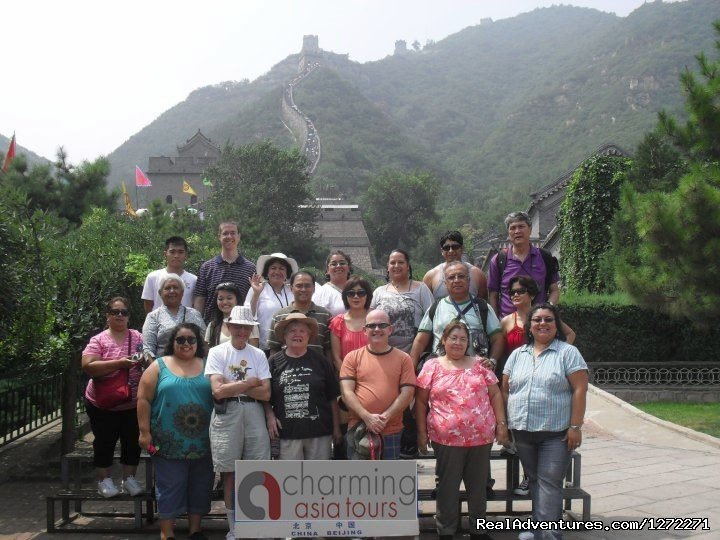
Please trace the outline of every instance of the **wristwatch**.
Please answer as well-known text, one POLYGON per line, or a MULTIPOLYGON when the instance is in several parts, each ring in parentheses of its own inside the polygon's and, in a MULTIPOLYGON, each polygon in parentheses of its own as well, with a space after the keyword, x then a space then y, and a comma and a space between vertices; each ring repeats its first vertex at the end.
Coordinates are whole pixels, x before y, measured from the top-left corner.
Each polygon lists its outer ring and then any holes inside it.
POLYGON ((489 359, 488 357, 489 362, 493 364, 493 366, 497 367, 497 360, 494 358, 490 357, 489 359))
POLYGON ((570 425, 569 428, 575 431, 581 431, 582 425, 570 425))

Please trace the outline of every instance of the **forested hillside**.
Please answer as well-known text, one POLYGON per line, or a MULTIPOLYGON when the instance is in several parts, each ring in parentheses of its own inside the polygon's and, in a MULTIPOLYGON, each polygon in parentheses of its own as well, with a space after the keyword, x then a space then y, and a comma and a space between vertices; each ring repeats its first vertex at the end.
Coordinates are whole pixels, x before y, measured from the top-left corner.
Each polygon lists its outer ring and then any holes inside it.
MULTIPOLYGON (((455 208, 456 219, 486 229, 511 207, 526 206, 528 194, 571 168, 604 142, 613 142, 632 151, 642 135, 655 124, 657 111, 663 108, 681 115, 682 98, 677 80, 682 69, 694 67, 694 54, 715 47, 711 20, 720 19, 720 3, 715 0, 691 0, 686 2, 646 4, 624 18, 590 9, 565 6, 539 9, 513 18, 467 28, 443 40, 377 61, 360 64, 336 54, 325 54, 318 69, 294 90, 295 102, 316 124, 322 144, 322 159, 314 180, 322 193, 340 192, 352 198, 362 192, 371 178, 387 168, 430 169, 444 182, 441 206, 455 208)), ((284 146, 295 142, 283 124, 280 108, 283 85, 295 75, 299 56, 293 54, 254 82, 228 83, 200 88, 130 139, 110 155, 115 183, 137 164, 144 166, 149 155, 170 154, 199 128, 221 145, 226 141, 242 143, 267 137, 284 146)))

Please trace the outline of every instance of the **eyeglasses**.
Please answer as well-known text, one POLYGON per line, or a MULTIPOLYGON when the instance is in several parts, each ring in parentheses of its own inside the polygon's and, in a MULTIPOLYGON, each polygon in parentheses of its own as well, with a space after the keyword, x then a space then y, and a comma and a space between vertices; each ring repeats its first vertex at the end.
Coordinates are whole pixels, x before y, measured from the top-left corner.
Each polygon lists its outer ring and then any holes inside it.
POLYGON ((545 317, 533 317, 531 320, 532 322, 537 324, 544 323, 548 324, 556 322, 554 317, 547 316, 545 317))
POLYGON ((365 328, 369 330, 381 329, 385 329, 392 325, 388 324, 390 323, 369 323, 365 325, 365 328))
POLYGON ((463 248, 464 247, 460 244, 446 244, 442 246, 441 247, 442 251, 448 252, 449 251, 457 251, 463 248))
POLYGON ((328 266, 333 267, 341 267, 348 266, 348 263, 344 261, 333 261, 328 264, 328 266))
POLYGON ((108 313, 113 316, 120 316, 125 317, 129 315, 129 310, 125 309, 109 309, 108 313))
POLYGON ((510 297, 516 296, 523 295, 527 293, 528 289, 523 287, 524 288, 520 288, 512 289, 508 292, 510 297))
POLYGON ((197 338, 192 336, 187 337, 185 336, 179 336, 175 338, 175 342, 179 345, 185 345, 186 343, 190 345, 195 345, 197 342, 197 338))
POLYGON ((350 290, 343 293, 346 297, 358 297, 362 298, 367 296, 367 291, 363 290, 365 289, 362 289, 358 290, 350 290))

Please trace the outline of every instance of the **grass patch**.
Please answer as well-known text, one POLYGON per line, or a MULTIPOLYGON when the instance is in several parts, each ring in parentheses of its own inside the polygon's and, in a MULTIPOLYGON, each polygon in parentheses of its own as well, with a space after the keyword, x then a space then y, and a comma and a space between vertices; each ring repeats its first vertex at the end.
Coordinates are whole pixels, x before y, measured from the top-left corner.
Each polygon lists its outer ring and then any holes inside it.
POLYGON ((638 403, 633 405, 645 412, 664 420, 707 434, 720 438, 720 403, 685 403, 663 402, 653 402, 649 403, 638 403))

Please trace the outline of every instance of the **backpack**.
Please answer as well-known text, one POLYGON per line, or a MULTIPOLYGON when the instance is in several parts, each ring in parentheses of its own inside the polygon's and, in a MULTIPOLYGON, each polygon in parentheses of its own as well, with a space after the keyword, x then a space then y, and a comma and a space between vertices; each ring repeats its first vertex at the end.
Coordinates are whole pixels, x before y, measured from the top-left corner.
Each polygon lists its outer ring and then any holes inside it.
MULTIPOLYGON (((559 271, 559 263, 557 258, 549 251, 542 248, 539 248, 546 269, 545 276, 544 291, 547 297, 553 274, 559 271)), ((496 285, 498 291, 500 294, 502 281, 507 262, 507 249, 505 248, 498 251, 497 258, 497 281, 496 285)))
MULTIPOLYGON (((483 328, 483 331, 487 338, 487 330, 488 304, 484 299, 471 295, 471 306, 479 313, 483 328)), ((434 302, 427 312, 431 323, 433 322, 435 313, 442 298, 434 301, 434 302)), ((433 353, 433 343, 434 339, 432 336, 425 353, 433 353)))

